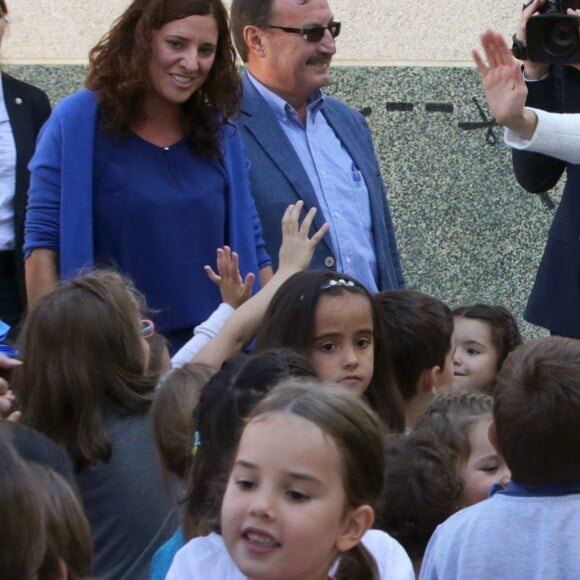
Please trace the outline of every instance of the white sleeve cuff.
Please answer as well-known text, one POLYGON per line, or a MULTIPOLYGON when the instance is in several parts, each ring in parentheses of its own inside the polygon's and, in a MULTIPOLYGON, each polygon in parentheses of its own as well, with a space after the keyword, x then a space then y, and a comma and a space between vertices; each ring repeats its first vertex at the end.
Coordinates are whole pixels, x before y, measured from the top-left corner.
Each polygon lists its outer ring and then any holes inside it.
POLYGON ((210 316, 207 320, 195 327, 193 337, 171 358, 172 368, 178 368, 191 361, 196 354, 213 338, 217 335, 227 320, 236 309, 223 302, 210 316))

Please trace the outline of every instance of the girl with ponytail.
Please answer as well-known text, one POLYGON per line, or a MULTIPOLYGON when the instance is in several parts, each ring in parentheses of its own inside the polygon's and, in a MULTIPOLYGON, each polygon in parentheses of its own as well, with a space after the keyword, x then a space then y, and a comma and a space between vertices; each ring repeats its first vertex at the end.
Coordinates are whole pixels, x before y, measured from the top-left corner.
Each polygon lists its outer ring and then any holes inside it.
POLYGON ((373 507, 383 488, 384 446, 384 428, 376 414, 355 394, 340 386, 299 382, 294 379, 276 387, 253 410, 242 432, 224 494, 221 511, 221 537, 195 538, 178 553, 167 576, 168 580, 180 578, 271 580, 411 580, 414 576, 410 560, 400 545, 386 533, 376 530, 369 531, 374 519, 373 507))

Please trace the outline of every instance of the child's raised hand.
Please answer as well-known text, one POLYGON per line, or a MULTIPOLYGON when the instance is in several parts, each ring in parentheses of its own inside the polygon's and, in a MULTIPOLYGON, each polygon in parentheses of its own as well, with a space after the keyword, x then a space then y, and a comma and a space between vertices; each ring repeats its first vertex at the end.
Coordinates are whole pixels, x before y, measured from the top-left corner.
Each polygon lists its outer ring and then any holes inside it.
POLYGON ((310 264, 315 248, 327 232, 330 226, 326 222, 310 239, 308 236, 314 217, 317 211, 315 207, 311 208, 304 218, 301 224, 299 224, 299 218, 304 202, 301 200, 296 203, 288 206, 282 218, 282 243, 279 252, 279 269, 288 268, 302 270, 306 269, 310 264))
MULTIPOLYGON (((20 411, 13 411, 13 407, 16 397, 10 388, 8 383, 4 378, 0 378, 0 419, 5 418, 10 421, 18 421, 21 415, 20 411)), ((19 360, 0 355, 0 368, 11 369, 22 364, 19 360)))
POLYGON ((232 252, 230 246, 226 246, 217 249, 217 273, 208 265, 204 266, 204 269, 211 281, 219 286, 222 299, 223 302, 235 308, 247 301, 251 294, 252 287, 255 280, 255 274, 251 273, 247 274, 245 280, 243 280, 239 271, 239 257, 236 252, 232 252))

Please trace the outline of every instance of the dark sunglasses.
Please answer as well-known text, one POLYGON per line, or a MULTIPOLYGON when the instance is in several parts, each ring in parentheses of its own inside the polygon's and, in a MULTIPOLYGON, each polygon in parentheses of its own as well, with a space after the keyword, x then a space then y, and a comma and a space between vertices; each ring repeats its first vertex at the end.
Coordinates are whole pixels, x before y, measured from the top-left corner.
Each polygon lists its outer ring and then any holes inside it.
POLYGON ((272 25, 266 25, 266 28, 277 29, 289 33, 300 34, 307 42, 317 42, 321 41, 326 31, 328 30, 333 38, 335 38, 339 35, 341 28, 341 23, 337 21, 333 21, 327 27, 317 26, 296 28, 272 25))

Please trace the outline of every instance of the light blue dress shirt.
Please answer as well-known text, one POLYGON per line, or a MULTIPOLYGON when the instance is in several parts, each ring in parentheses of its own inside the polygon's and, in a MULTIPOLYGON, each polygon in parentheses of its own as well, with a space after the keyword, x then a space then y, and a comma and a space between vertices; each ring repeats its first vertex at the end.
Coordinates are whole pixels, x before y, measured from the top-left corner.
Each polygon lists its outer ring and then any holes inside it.
POLYGON ((330 236, 336 260, 336 268, 358 280, 372 293, 377 292, 377 266, 374 247, 372 219, 368 191, 363 176, 321 112, 325 96, 320 90, 311 98, 307 108, 307 118, 305 127, 301 122, 295 109, 286 101, 271 91, 248 73, 249 78, 276 116, 282 129, 296 152, 312 184, 325 219, 330 225, 330 236))

